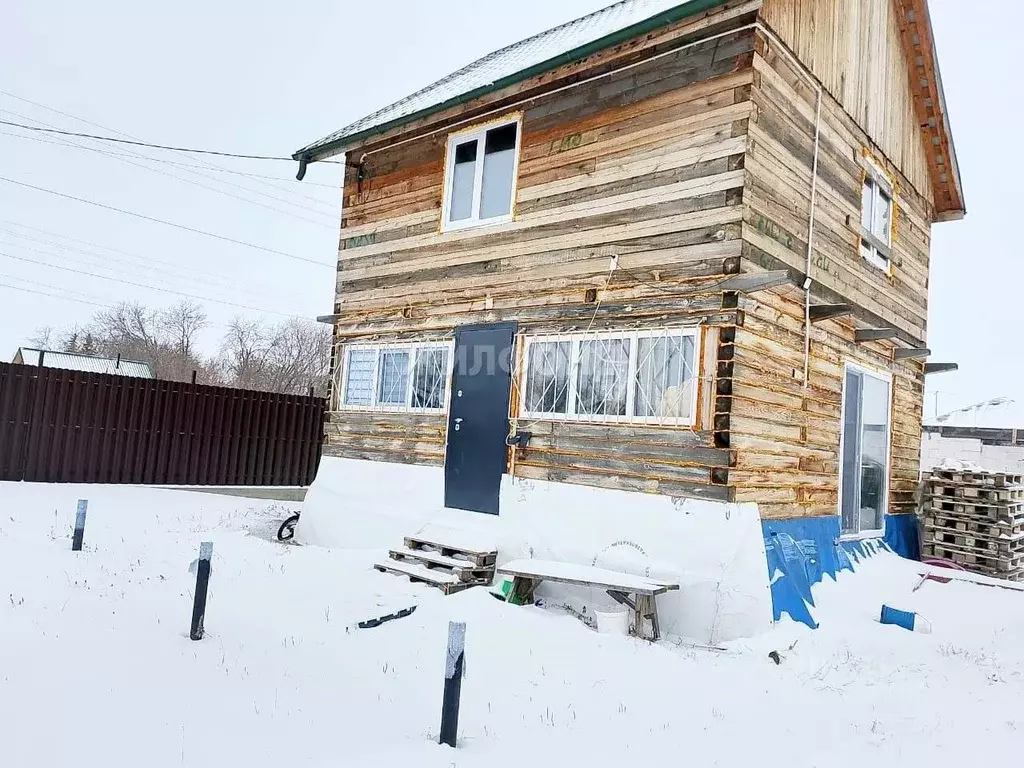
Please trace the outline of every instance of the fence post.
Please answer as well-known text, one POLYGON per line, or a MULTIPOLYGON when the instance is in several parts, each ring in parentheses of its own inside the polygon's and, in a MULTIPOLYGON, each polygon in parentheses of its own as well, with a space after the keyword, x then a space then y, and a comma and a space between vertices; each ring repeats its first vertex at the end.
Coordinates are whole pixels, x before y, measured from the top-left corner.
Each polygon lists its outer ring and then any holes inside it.
POLYGON ((88 501, 84 499, 78 499, 72 546, 72 551, 81 551, 83 545, 84 531, 87 513, 88 501))
POLYGON ((190 632, 190 638, 194 641, 201 640, 204 634, 204 622, 208 587, 210 575, 213 546, 213 542, 201 542, 200 553, 197 563, 197 576, 193 610, 190 632))
POLYGON ((440 743, 456 748, 462 677, 464 673, 464 655, 466 624, 462 622, 449 622, 449 629, 446 660, 444 692, 443 696, 440 743))

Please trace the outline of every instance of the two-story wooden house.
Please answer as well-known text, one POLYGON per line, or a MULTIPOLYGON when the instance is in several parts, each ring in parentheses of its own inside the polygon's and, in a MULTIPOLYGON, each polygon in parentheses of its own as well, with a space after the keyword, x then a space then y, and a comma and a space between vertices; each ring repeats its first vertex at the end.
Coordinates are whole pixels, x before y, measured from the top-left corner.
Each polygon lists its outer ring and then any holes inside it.
MULTIPOLYGON (((882 536, 888 516, 913 513, 921 437, 931 225, 964 215, 964 203, 925 0, 625 0, 602 10, 503 49, 296 152, 300 166, 344 154, 346 166, 334 323, 334 387, 324 455, 376 462, 413 463, 443 469, 446 507, 500 514, 502 477, 730 503, 756 502, 772 562, 772 535, 829 547, 841 538, 882 536)), ((778 552, 772 570, 787 566, 778 552)))

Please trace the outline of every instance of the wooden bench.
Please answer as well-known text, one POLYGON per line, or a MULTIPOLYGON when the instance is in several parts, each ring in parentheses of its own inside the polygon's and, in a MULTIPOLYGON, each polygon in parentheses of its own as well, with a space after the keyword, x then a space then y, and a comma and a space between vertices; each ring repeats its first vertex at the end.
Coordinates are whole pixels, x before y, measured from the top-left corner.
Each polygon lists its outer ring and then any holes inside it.
POLYGON ((539 584, 546 581, 586 587, 603 589, 617 602, 626 606, 634 612, 634 633, 639 637, 653 641, 660 639, 660 627, 657 610, 656 596, 679 588, 680 584, 642 577, 611 570, 554 561, 524 559, 510 562, 498 569, 498 573, 513 577, 513 584, 506 597, 508 602, 532 603, 534 593, 539 584), (648 635, 646 625, 648 619, 652 629, 648 635))

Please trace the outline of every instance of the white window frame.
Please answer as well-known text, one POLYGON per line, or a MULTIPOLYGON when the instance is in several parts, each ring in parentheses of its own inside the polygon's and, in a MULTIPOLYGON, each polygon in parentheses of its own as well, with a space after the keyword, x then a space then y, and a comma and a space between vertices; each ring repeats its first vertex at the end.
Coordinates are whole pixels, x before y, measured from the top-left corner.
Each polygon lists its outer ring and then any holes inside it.
POLYGON ((523 370, 519 377, 521 417, 536 420, 565 421, 573 422, 649 424, 694 427, 698 419, 697 409, 700 371, 702 356, 700 327, 688 327, 638 331, 604 331, 551 335, 528 336, 524 338, 523 370), (667 336, 687 336, 693 339, 693 358, 691 362, 693 386, 688 417, 640 416, 633 415, 635 410, 639 341, 643 338, 658 338, 667 336), (574 413, 578 394, 578 382, 580 366, 580 342, 603 339, 630 339, 630 348, 627 375, 626 415, 574 413), (536 412, 526 410, 526 395, 529 384, 528 380, 531 350, 534 344, 567 342, 571 344, 568 367, 569 376, 566 413, 536 412))
MULTIPOLYGON (((893 379, 892 373, 869 368, 851 361, 846 361, 843 368, 842 399, 840 415, 840 439, 838 469, 838 485, 837 514, 839 518, 841 540, 845 540, 881 537, 884 533, 886 516, 889 508, 890 478, 892 465, 893 379), (860 521, 859 510, 857 515, 858 529, 855 533, 842 531, 843 477, 845 442, 845 417, 847 397, 847 389, 846 384, 847 374, 850 370, 886 383, 888 387, 887 409, 888 413, 885 441, 886 447, 886 461, 883 474, 883 491, 881 495, 881 509, 882 527, 877 529, 859 529, 860 521)), ((862 458, 858 455, 856 465, 860 466, 862 458)))
POLYGON ((517 114, 474 126, 466 130, 450 134, 447 140, 441 226, 441 231, 446 232, 507 223, 513 220, 515 211, 520 155, 522 143, 522 114, 517 114), (511 182, 509 212, 505 215, 481 219, 479 213, 481 202, 486 134, 490 131, 512 124, 516 124, 516 141, 511 182), (454 181, 455 151, 456 146, 475 139, 477 143, 477 158, 473 186, 472 216, 455 222, 449 221, 453 185, 454 181))
POLYGON ((339 411, 408 412, 419 413, 446 413, 449 407, 454 359, 454 342, 450 340, 435 341, 396 342, 380 343, 352 343, 343 345, 340 352, 341 366, 339 373, 335 409, 339 411), (412 405, 414 376, 418 351, 446 348, 448 354, 445 374, 445 388, 442 407, 437 408, 428 408, 412 405), (405 403, 378 403, 382 352, 404 352, 410 353, 410 362, 408 371, 405 403), (372 402, 368 404, 345 404, 348 382, 350 353, 354 350, 371 350, 376 353, 372 386, 372 402))
POLYGON ((861 257, 870 264, 886 273, 891 275, 892 247, 892 235, 895 222, 896 204, 893 187, 883 171, 868 159, 864 172, 861 191, 862 206, 860 228, 860 244, 859 249, 861 257), (865 228, 863 222, 865 212, 864 210, 863 189, 864 185, 870 185, 872 191, 870 201, 869 220, 873 226, 876 208, 880 203, 883 196, 888 199, 890 212, 888 229, 883 239, 870 228, 865 228))

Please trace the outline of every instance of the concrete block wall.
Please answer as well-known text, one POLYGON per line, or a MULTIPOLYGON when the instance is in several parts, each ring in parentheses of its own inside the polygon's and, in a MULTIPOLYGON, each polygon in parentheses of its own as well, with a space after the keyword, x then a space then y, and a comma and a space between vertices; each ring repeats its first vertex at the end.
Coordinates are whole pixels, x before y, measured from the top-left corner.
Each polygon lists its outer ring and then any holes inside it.
POLYGON ((922 472, 928 471, 941 464, 943 460, 966 461, 972 462, 989 471, 1017 473, 1024 474, 1024 446, 1007 446, 985 445, 981 440, 944 437, 938 434, 925 432, 922 437, 921 468, 922 472))

